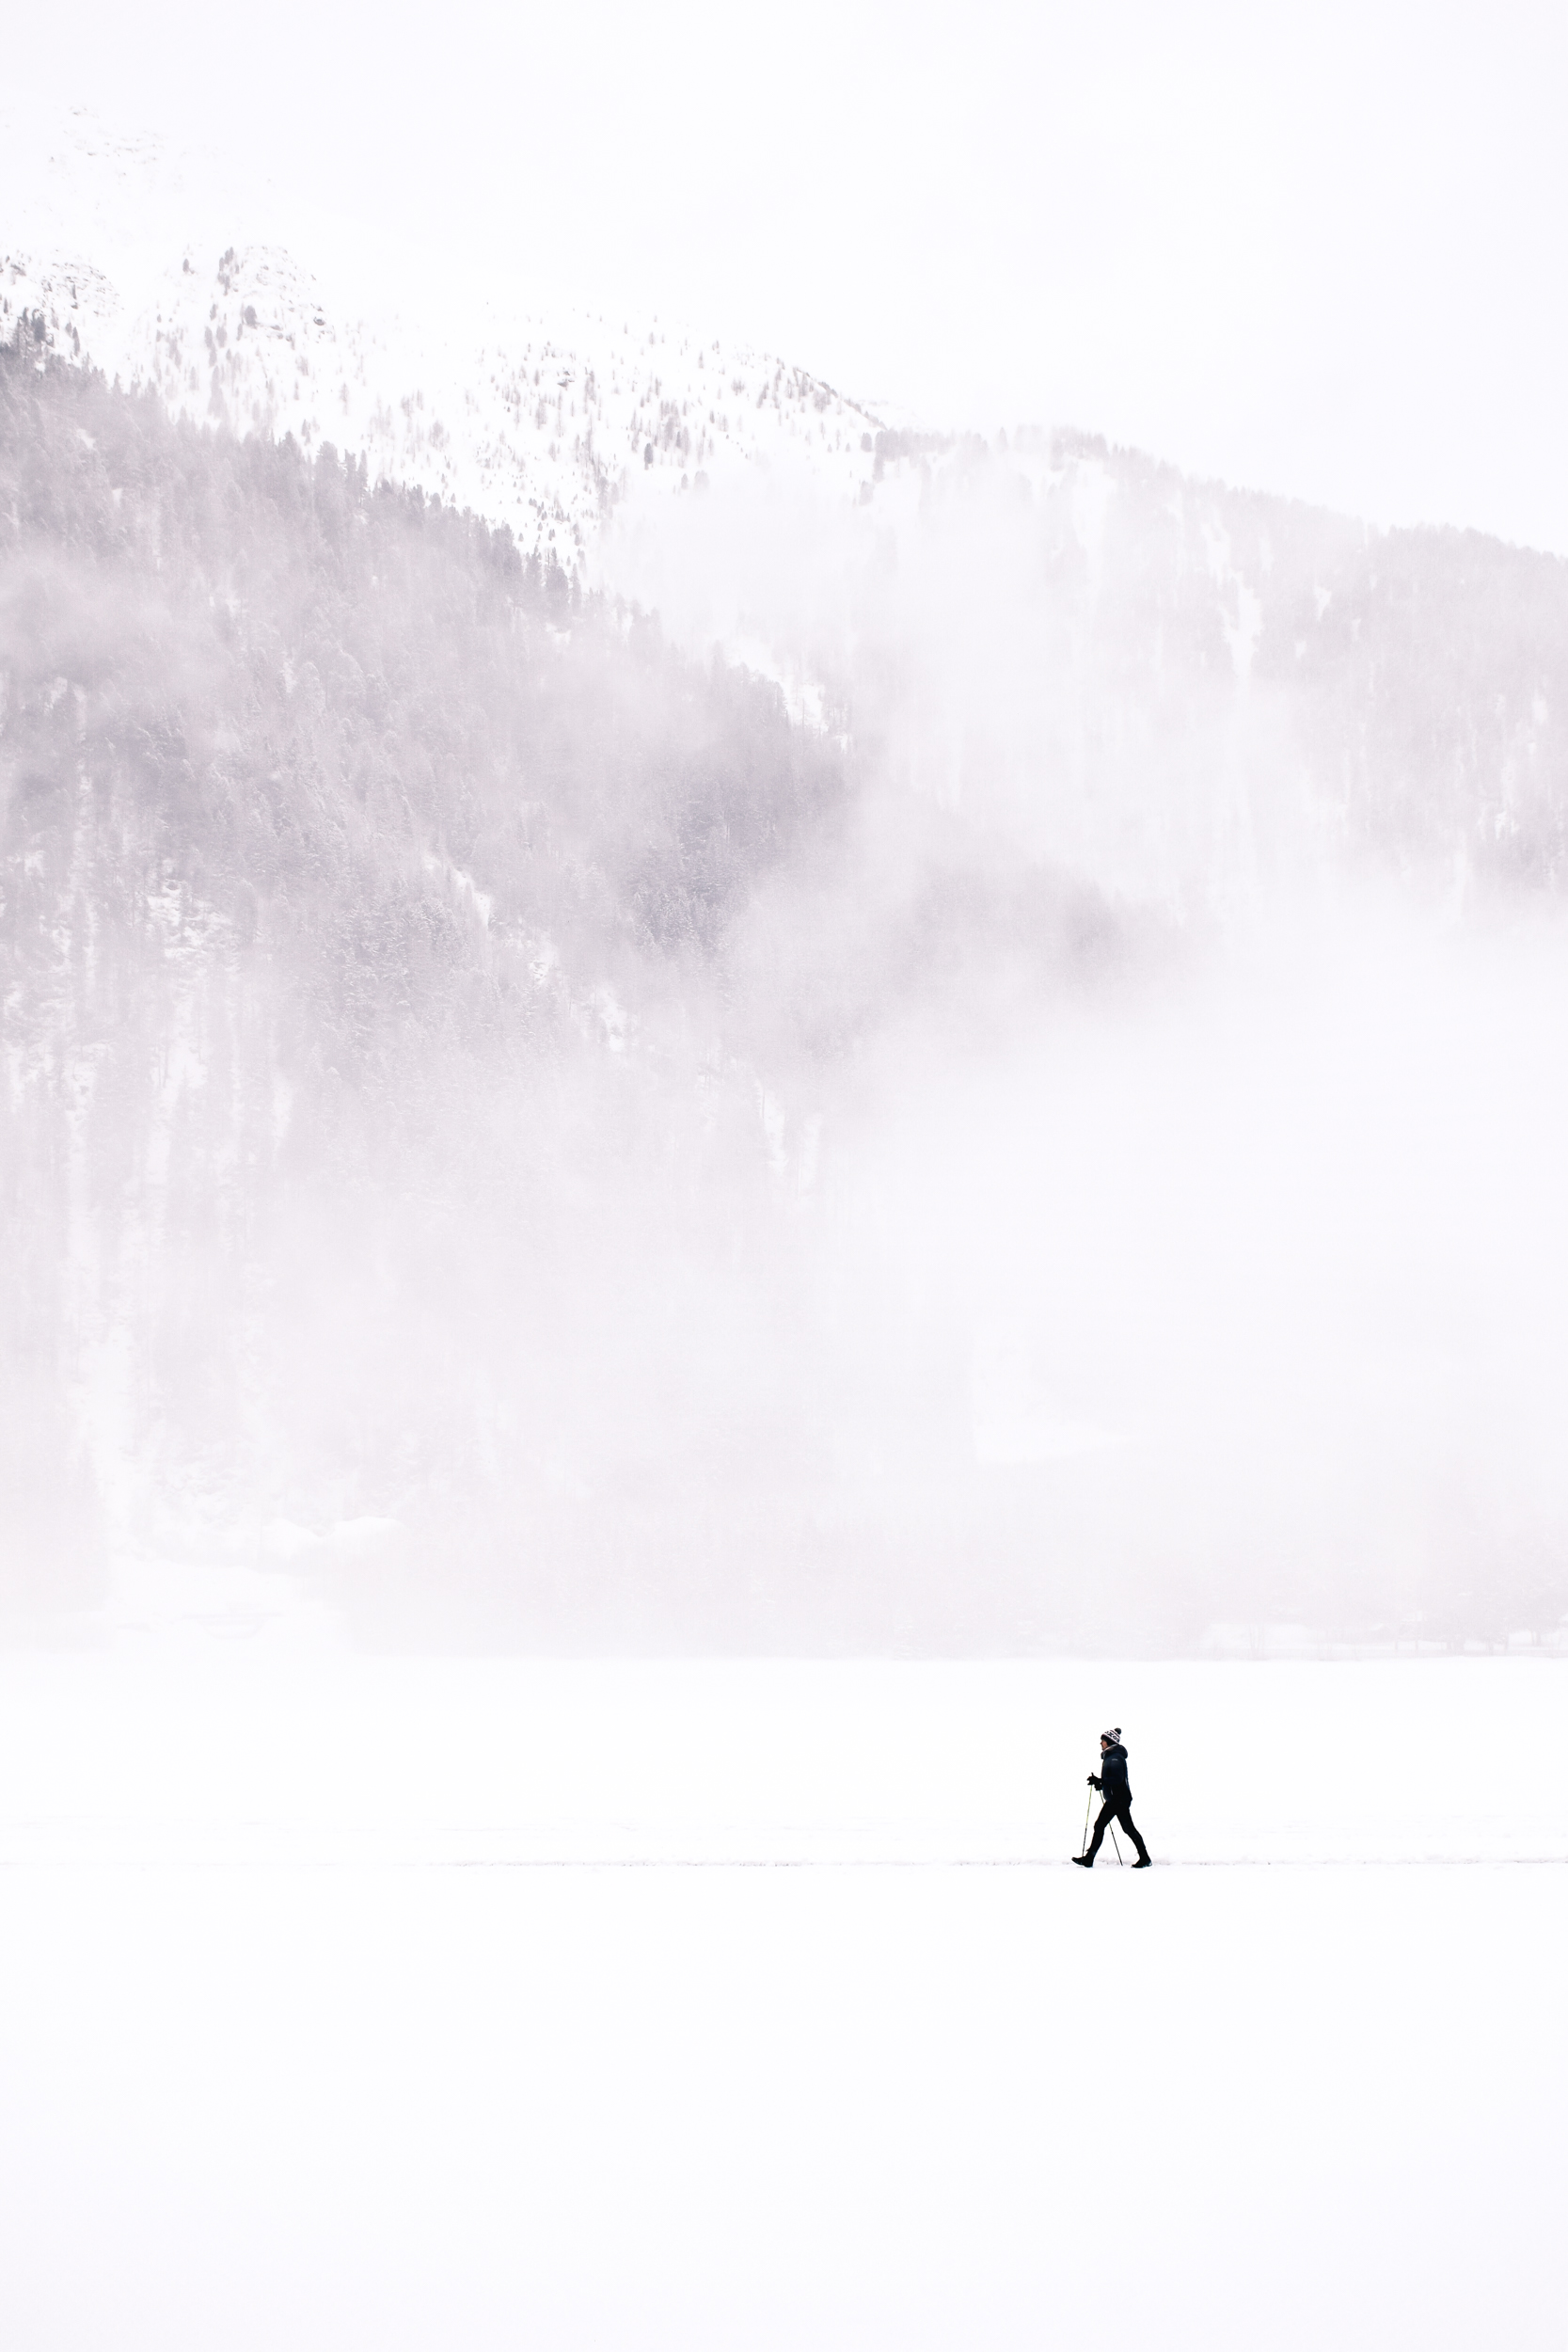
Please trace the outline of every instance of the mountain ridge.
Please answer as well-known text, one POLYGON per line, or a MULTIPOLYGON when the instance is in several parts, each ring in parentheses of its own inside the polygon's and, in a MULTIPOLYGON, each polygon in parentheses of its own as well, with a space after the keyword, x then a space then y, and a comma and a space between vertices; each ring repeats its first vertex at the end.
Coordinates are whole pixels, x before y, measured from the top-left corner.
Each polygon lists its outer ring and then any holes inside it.
POLYGON ((422 489, 509 527, 523 551, 586 576, 601 524, 615 508, 702 490, 752 465, 786 464, 852 498, 872 479, 879 419, 798 366, 653 320, 637 326, 589 313, 557 323, 493 310, 473 341, 393 313, 378 321, 338 316, 309 272, 280 247, 230 246, 210 263, 186 249, 136 305, 97 263, 8 251, 0 261, 0 341, 24 320, 36 342, 65 358, 156 391, 171 416, 297 441, 308 453, 327 443, 365 458, 372 477, 422 489))
POLYGON ((499 1624, 508 1638, 889 1646, 1101 1643, 1191 1644, 1268 1579, 1275 1617, 1469 1629, 1555 1622, 1560 1498, 1514 1365, 1548 1361, 1532 1195, 1511 1274, 1460 1196, 1481 1151, 1497 1200, 1554 1162, 1528 1088, 1489 1094, 1498 1057, 1540 1052, 1568 852, 1568 565, 1473 533, 1397 532, 1182 474, 1083 433, 941 436, 886 423, 800 373, 626 320, 508 343, 449 305, 359 342, 278 246, 236 244, 202 265, 164 237, 121 275, 9 264, 0 300, 0 949, 4 956, 5 1473, 23 1528, 10 1549, 56 1597, 167 1559, 303 1560, 354 1617, 499 1624), (1436 1527, 1422 1445, 1440 1442, 1467 1493, 1436 1527), (135 347, 140 392, 115 389, 102 366, 135 347))

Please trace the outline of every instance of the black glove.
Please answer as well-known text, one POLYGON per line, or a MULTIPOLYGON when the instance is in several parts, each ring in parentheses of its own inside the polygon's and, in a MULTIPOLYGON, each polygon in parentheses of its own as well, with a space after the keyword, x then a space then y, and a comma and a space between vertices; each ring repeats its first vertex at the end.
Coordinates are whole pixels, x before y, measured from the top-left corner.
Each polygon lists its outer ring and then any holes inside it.
POLYGON ((1102 1784, 1101 1778, 1091 1774, 1087 1779, 1086 1785, 1093 1789, 1101 1790, 1102 1784))

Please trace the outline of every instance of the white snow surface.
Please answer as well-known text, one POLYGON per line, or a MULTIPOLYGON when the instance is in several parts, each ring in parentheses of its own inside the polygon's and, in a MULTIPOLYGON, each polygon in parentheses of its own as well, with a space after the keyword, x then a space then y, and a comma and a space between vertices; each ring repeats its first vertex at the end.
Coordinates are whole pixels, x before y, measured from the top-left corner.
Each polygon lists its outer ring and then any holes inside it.
POLYGON ((1558 2344, 1567 2028, 1560 1969, 1568 1915, 1568 1709, 1560 1662, 1511 1660, 1339 1664, 597 1664, 196 1654, 0 1660, 0 2334, 17 2346, 223 2352, 514 2347, 1166 2347, 1558 2344), (1071 1869, 1098 1729, 1125 1727, 1138 1817, 1159 1867, 1071 1869))

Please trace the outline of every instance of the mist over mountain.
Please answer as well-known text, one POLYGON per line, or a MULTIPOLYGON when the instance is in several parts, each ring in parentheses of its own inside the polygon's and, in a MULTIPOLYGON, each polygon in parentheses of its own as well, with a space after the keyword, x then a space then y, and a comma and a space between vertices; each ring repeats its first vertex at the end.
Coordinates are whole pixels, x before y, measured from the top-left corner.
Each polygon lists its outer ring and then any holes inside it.
POLYGON ((1453 860, 1455 875, 1555 877, 1561 860, 1563 566, 1559 559, 1460 531, 1372 531, 1354 519, 1206 483, 1080 432, 969 437, 903 429, 791 363, 666 322, 528 318, 492 301, 473 325, 433 301, 355 320, 281 247, 198 248, 160 218, 155 242, 102 268, 78 248, 158 184, 159 157, 78 130, 60 158, 70 194, 64 245, 41 258, 13 249, 0 263, 0 332, 155 392, 169 414, 218 429, 353 451, 371 481, 419 488, 509 529, 522 556, 655 611, 675 641, 777 678, 794 708, 826 725, 853 700, 856 740, 928 798, 982 806, 1029 849, 1075 860, 1146 893, 1246 887, 1260 869, 1365 846, 1398 862, 1453 860))
POLYGON ((1554 1244, 1568 1144, 1556 1009, 1563 980, 1565 567, 1470 533, 1390 532, 1182 477, 1085 436, 921 437, 772 366, 745 393, 774 437, 721 464, 676 401, 652 437, 650 390, 563 356, 543 421, 499 371, 484 395, 538 440, 530 496, 475 513, 451 503, 450 446, 274 438, 282 410, 247 416, 230 355, 262 329, 237 278, 222 344, 194 362, 196 327, 134 394, 78 364, 62 316, 25 307, 0 367, 0 781, 3 813, 5 1569, 13 1612, 126 1610, 149 1564, 188 1562, 207 1613, 241 1620, 289 1577, 380 1639, 445 1634, 571 1646, 984 1647, 1194 1645, 1227 1623, 1460 1640, 1552 1629, 1564 1613, 1564 1286, 1554 1244), (559 421, 591 378, 624 402, 615 467, 559 421))

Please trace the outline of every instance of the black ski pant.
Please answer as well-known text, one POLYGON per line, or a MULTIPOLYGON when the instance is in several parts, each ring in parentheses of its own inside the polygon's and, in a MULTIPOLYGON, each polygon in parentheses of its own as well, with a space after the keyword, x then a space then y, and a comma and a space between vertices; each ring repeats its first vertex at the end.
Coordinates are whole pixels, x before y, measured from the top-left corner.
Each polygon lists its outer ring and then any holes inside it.
POLYGON ((1141 1859, 1148 1859, 1147 1848, 1132 1819, 1129 1799, 1123 1799, 1119 1803, 1107 1799, 1102 1804, 1095 1822, 1092 1838, 1087 1851, 1087 1858, 1091 1863, 1100 1851, 1106 1830, 1114 1820, 1120 1825, 1141 1859))

